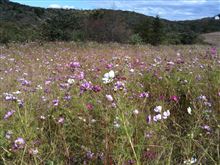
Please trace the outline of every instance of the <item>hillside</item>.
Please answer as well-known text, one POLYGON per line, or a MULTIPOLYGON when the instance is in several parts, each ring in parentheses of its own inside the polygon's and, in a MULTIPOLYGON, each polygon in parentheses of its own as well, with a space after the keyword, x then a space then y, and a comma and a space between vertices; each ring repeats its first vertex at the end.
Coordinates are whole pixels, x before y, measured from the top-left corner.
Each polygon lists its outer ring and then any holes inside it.
POLYGON ((219 46, 220 48, 220 32, 215 32, 211 33, 207 33, 202 35, 204 37, 204 41, 207 43, 217 46, 219 46))
MULTIPOLYGON (((153 17, 147 16, 133 12, 116 10, 108 10, 104 9, 94 10, 78 10, 70 9, 72 10, 56 9, 47 9, 23 5, 5 0, 1 0, 0 3, 0 42, 5 43, 13 41, 19 41, 49 40, 51 41, 56 40, 96 41, 101 42, 119 42, 126 43, 131 41, 137 42, 142 41, 151 43, 152 38, 155 38, 154 31, 154 24, 155 18, 153 17)), ((196 42, 197 34, 220 31, 220 21, 213 18, 205 18, 200 20, 188 21, 171 21, 163 19, 159 19, 163 27, 161 33, 163 42, 167 43, 180 44, 178 43, 188 44, 196 42)))

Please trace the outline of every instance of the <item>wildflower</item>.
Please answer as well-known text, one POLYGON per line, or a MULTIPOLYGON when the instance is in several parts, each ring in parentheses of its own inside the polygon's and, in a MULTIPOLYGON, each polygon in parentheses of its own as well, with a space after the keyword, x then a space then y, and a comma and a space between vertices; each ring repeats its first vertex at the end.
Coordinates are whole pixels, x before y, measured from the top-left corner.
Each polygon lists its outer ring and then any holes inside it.
POLYGON ((170 110, 166 110, 168 111, 163 112, 163 119, 167 119, 170 115, 170 110))
POLYGON ((93 106, 91 103, 88 103, 86 106, 88 110, 93 110, 94 107, 93 106))
POLYGON ((25 142, 26 141, 22 138, 21 137, 17 138, 14 142, 14 146, 16 149, 20 149, 24 148, 25 142))
POLYGON ((64 117, 60 117, 58 120, 59 125, 60 124, 63 124, 64 122, 64 117))
POLYGON ((114 84, 115 86, 114 87, 114 91, 121 90, 125 88, 125 86, 124 82, 120 81, 118 81, 114 84))
POLYGON ((97 85, 96 85, 92 87, 92 89, 94 92, 98 92, 101 91, 101 87, 97 85))
POLYGON ((205 95, 201 95, 197 98, 202 101, 207 101, 207 99, 205 95))
POLYGON ((89 150, 86 154, 87 159, 92 159, 94 155, 95 154, 90 151, 89 150))
POLYGON ((24 86, 30 86, 31 82, 27 80, 23 79, 20 79, 19 82, 22 82, 20 83, 24 86))
POLYGON ((209 107, 211 107, 213 105, 209 102, 205 101, 204 104, 205 105, 209 107))
POLYGON ((24 102, 25 101, 21 100, 18 99, 17 101, 18 105, 20 108, 24 106, 24 102))
POLYGON ((45 120, 46 118, 46 117, 42 115, 41 117, 40 115, 40 119, 45 120))
POLYGON ((49 80, 45 81, 45 85, 49 85, 51 82, 52 81, 49 80))
POLYGON ((197 161, 198 160, 194 157, 192 157, 192 158, 185 161, 184 160, 184 164, 191 165, 191 164, 195 164, 197 161))
POLYGON ((116 122, 114 123, 114 127, 119 128, 120 128, 120 124, 116 122))
POLYGON ((17 96, 16 98, 13 94, 7 93, 2 94, 5 96, 5 100, 8 101, 13 101, 17 100, 17 96))
POLYGON ((21 91, 17 91, 15 92, 11 92, 14 94, 21 94, 21 91))
POLYGON ((79 62, 74 62, 76 61, 72 62, 68 65, 72 68, 75 69, 76 68, 80 68, 81 66, 79 62))
POLYGON ((75 75, 75 78, 79 80, 83 80, 85 76, 84 72, 83 71, 79 72, 79 73, 75 75))
POLYGON ((191 107, 188 107, 187 110, 188 114, 192 115, 192 111, 191 107))
POLYGON ((39 151, 38 150, 37 148, 33 149, 32 147, 29 151, 29 154, 32 155, 37 155, 39 151))
POLYGON ((13 132, 9 130, 9 131, 6 132, 5 137, 6 139, 10 139, 12 134, 13 134, 13 132))
POLYGON ((152 119, 151 115, 149 115, 146 117, 146 121, 149 125, 150 124, 152 119))
POLYGON ((211 130, 210 126, 206 125, 202 126, 203 129, 207 131, 211 131, 211 130))
POLYGON ((86 90, 91 90, 92 89, 92 85, 91 82, 89 82, 85 81, 85 82, 81 84, 80 89, 81 92, 88 91, 86 90))
POLYGON ((64 98, 64 100, 68 101, 71 100, 72 97, 69 95, 65 95, 64 98))
POLYGON ((12 111, 8 111, 4 116, 4 120, 5 120, 12 116, 15 112, 15 110, 10 110, 12 111))
POLYGON ((170 100, 176 102, 180 101, 179 100, 179 97, 174 95, 170 97, 170 100))
POLYGON ((161 113, 162 109, 162 106, 156 106, 154 109, 155 112, 161 113))
POLYGON ((111 102, 113 102, 114 99, 113 98, 111 95, 106 95, 107 100, 111 102))
POLYGON ((130 69, 130 72, 133 73, 134 73, 135 70, 134 69, 130 69))
POLYGON ((133 112, 134 115, 138 115, 139 113, 139 112, 136 108, 133 112))
POLYGON ((149 93, 147 92, 143 92, 139 94, 139 98, 149 98, 149 93))
POLYGON ((167 65, 173 65, 176 64, 172 61, 169 61, 168 60, 167 65))
POLYGON ((54 106, 58 106, 59 104, 59 100, 57 99, 53 100, 52 102, 54 106))
POLYGON ((112 82, 115 76, 115 72, 112 70, 109 72, 104 74, 104 77, 102 79, 104 84, 107 84, 112 82))
POLYGON ((67 80, 67 83, 71 85, 75 83, 75 80, 71 78, 67 80))
POLYGON ((211 48, 210 53, 211 53, 211 57, 216 57, 217 55, 217 49, 215 48, 211 48))
POLYGON ((94 123, 97 121, 94 119, 92 119, 91 122, 94 123))
POLYGON ((157 115, 153 117, 153 120, 156 122, 162 119, 162 115, 161 114, 157 114, 157 115))
POLYGON ((109 69, 113 68, 113 64, 107 64, 106 68, 109 69))

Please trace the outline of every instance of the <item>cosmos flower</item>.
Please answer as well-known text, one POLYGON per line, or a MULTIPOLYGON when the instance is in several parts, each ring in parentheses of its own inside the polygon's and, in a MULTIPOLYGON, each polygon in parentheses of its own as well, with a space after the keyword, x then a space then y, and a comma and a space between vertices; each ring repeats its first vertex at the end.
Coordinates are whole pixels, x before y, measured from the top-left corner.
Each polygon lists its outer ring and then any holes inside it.
POLYGON ((58 120, 59 125, 60 124, 63 124, 64 122, 64 117, 60 117, 58 120))
POLYGON ((168 111, 163 112, 163 119, 167 119, 170 115, 170 110, 166 110, 168 111))
POLYGON ((111 102, 113 102, 114 99, 113 98, 111 95, 106 95, 106 99, 111 102))
POLYGON ((191 164, 195 164, 197 161, 198 160, 194 157, 192 157, 192 158, 184 161, 184 164, 191 165, 191 164))
POLYGON ((112 70, 109 72, 104 74, 104 77, 102 79, 104 84, 107 84, 112 82, 115 76, 115 72, 112 70))
POLYGON ((180 101, 179 100, 179 97, 174 95, 170 97, 170 100, 176 102, 180 101))
POLYGON ((162 109, 162 106, 156 106, 154 109, 155 112, 161 113, 162 109))
POLYGON ((117 81, 114 85, 114 91, 125 89, 125 83, 121 81, 117 81))
POLYGON ((9 130, 9 131, 6 132, 5 137, 6 139, 10 139, 13 133, 13 132, 9 130))
POLYGON ((90 103, 89 102, 86 106, 87 109, 89 110, 93 110, 94 106, 90 103))
POLYGON ((97 85, 96 85, 92 87, 92 89, 94 92, 98 92, 101 91, 101 87, 97 85))
POLYGON ((53 100, 52 102, 54 106, 58 106, 59 104, 59 100, 57 99, 53 100))
POLYGON ((33 155, 37 155, 39 152, 37 148, 32 148, 29 150, 29 154, 35 156, 33 155))
POLYGON ((8 111, 4 116, 4 120, 6 120, 10 117, 15 113, 15 110, 10 110, 12 111, 8 111))
POLYGON ((150 115, 149 114, 146 118, 146 122, 149 124, 150 124, 152 120, 152 116, 150 115))
POLYGON ((187 110, 188 114, 192 115, 192 111, 191 107, 188 107, 187 110))
POLYGON ((132 111, 134 112, 133 113, 134 115, 138 115, 139 113, 140 112, 136 109, 132 111))
POLYGON ((153 117, 153 120, 156 122, 162 119, 162 115, 161 114, 157 114, 157 115, 153 117))
POLYGON ((14 146, 16 149, 20 149, 24 148, 25 142, 25 140, 23 138, 19 137, 14 141, 14 146))
POLYGON ((149 92, 143 92, 139 94, 139 98, 149 98, 149 92))
POLYGON ((107 64, 106 67, 108 69, 112 69, 113 68, 113 64, 107 64))
POLYGON ((68 65, 72 68, 75 69, 76 68, 80 68, 81 66, 79 62, 73 61, 75 62, 72 62, 68 65))
POLYGON ((2 94, 5 96, 5 100, 8 101, 13 101, 17 100, 17 96, 16 98, 13 94, 7 93, 2 94))
POLYGON ((67 80, 67 83, 71 85, 75 83, 75 80, 71 78, 67 80))
POLYGON ((93 83, 89 82, 86 81, 82 83, 80 87, 80 91, 83 92, 87 91, 88 90, 92 90, 92 84, 93 83))

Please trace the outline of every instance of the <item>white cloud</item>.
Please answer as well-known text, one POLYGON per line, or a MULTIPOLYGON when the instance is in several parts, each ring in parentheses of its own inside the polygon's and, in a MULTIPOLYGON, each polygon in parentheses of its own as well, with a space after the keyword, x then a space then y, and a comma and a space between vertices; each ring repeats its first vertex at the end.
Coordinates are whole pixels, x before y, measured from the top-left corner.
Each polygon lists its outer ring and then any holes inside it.
POLYGON ((66 9, 74 9, 76 7, 72 6, 65 5, 61 8, 66 9))
POLYGON ((76 7, 67 5, 62 6, 58 4, 52 4, 47 7, 49 8, 62 9, 60 8, 65 9, 73 9, 76 7))
POLYGON ((58 4, 52 4, 47 7, 49 8, 62 8, 62 6, 58 4))

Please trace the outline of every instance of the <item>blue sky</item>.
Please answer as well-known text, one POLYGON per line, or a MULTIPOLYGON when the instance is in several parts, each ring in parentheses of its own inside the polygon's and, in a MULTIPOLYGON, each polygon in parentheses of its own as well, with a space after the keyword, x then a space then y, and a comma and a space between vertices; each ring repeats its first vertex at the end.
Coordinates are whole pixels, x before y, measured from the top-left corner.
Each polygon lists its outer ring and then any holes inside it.
POLYGON ((32 6, 44 7, 45 8, 51 7, 56 8, 65 8, 88 9, 95 9, 99 8, 114 9, 126 10, 133 11, 147 15, 155 16, 158 15, 163 18, 171 20, 188 20, 201 18, 206 17, 213 16, 220 13, 220 0, 11 0, 11 1, 20 3, 32 6))

